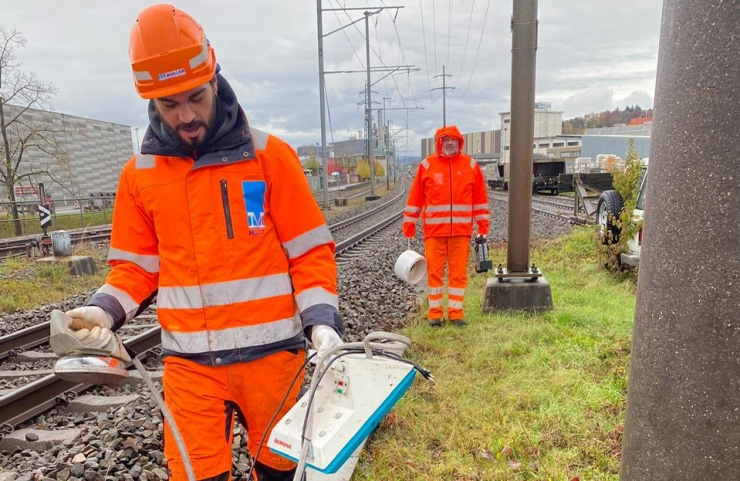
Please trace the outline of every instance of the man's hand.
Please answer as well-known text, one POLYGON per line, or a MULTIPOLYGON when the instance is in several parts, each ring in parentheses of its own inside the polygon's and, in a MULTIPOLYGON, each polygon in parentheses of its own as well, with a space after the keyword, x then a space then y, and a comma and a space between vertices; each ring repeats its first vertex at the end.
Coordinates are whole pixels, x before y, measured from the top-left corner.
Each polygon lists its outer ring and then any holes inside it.
POLYGON ((343 343, 343 342, 335 330, 331 327, 324 325, 317 325, 312 328, 311 336, 311 340, 317 350, 317 356, 319 359, 332 348, 343 343))
POLYGON ((476 237, 476 242, 479 243, 485 243, 486 241, 486 236, 481 234, 478 234, 476 237))
POLYGON ((65 313, 73 319, 72 323, 76 320, 93 327, 76 330, 70 329, 70 333, 84 345, 91 348, 97 349, 101 349, 108 345, 113 337, 111 329, 114 322, 111 315, 98 306, 84 306, 86 307, 75 308, 65 313))

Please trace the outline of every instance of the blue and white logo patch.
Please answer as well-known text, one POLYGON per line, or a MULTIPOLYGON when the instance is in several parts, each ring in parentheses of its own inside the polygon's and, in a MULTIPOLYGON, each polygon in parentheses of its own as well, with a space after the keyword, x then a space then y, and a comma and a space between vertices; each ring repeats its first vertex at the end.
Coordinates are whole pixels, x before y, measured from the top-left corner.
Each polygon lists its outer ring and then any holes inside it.
POLYGON ((173 71, 162 73, 158 75, 158 80, 161 81, 167 80, 173 78, 179 77, 185 75, 185 70, 186 69, 182 68, 173 71))
POLYGON ((242 190, 245 203, 245 208, 247 215, 250 235, 260 235, 264 232, 265 226, 264 219, 265 209, 264 209, 266 185, 265 181, 242 181, 242 190))

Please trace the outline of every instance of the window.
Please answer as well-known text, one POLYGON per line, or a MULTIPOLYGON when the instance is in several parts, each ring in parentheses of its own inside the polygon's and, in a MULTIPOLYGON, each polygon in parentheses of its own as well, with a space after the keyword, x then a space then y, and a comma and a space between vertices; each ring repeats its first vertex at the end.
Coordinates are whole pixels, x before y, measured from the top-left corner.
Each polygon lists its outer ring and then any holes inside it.
POLYGON ((507 151, 509 150, 509 146, 508 145, 504 147, 504 150, 507 151))
POLYGON ((563 142, 556 142, 552 144, 552 147, 555 148, 560 147, 564 147, 565 145, 565 143, 563 142))
POLYGON ((503 121, 504 124, 506 124, 510 123, 510 119, 509 118, 505 118, 503 121))
POLYGON ((539 143, 539 148, 549 148, 550 146, 550 144, 548 143, 541 143, 540 145, 539 143))
POLYGON ((567 142, 567 146, 579 146, 580 144, 580 142, 576 140, 577 141, 569 141, 567 142))

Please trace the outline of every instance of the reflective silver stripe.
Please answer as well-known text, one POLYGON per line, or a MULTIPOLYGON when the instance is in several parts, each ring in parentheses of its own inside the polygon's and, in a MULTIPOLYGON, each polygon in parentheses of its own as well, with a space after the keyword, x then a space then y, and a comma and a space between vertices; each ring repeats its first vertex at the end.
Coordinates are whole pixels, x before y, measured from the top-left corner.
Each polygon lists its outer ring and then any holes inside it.
POLYGON ((472 159, 471 157, 470 166, 472 168, 474 168, 476 163, 475 159, 472 159))
POLYGON ((428 294, 431 295, 442 294, 443 292, 443 288, 441 287, 429 287, 428 290, 428 294))
POLYGON ((321 287, 315 287, 303 291, 295 296, 296 303, 300 313, 310 307, 321 304, 327 304, 332 306, 338 310, 338 295, 332 293, 321 287))
POLYGON ((472 217, 452 217, 450 220, 450 217, 444 217, 442 218, 429 218, 425 219, 425 224, 443 224, 452 222, 453 223, 472 223, 472 217))
POLYGON ((485 220, 489 218, 489 215, 487 214, 482 214, 474 216, 474 220, 485 220))
POLYGON ((406 207, 404 211, 406 213, 417 213, 421 212, 421 207, 411 206, 406 206, 406 207))
POLYGON ((292 293, 292 284, 288 274, 277 274, 268 276, 209 284, 192 286, 183 286, 163 287, 159 288, 157 304, 160 309, 196 309, 211 306, 229 305, 235 303, 253 301, 283 295, 288 295, 292 293))
POLYGON ((134 71, 134 75, 137 80, 142 81, 150 81, 153 79, 148 71, 134 71))
POLYGON ((421 165, 426 169, 428 169, 430 166, 429 162, 425 159, 421 162, 421 165))
POLYGON ((473 205, 473 210, 488 210, 489 208, 488 204, 477 204, 473 205))
POLYGON ((460 301, 448 300, 448 308, 451 308, 462 309, 464 304, 460 301))
POLYGON ((301 326, 299 318, 295 316, 287 319, 283 319, 252 326, 244 326, 220 330, 189 332, 178 332, 161 329, 161 339, 163 348, 180 353, 199 353, 251 347, 274 343, 289 339, 301 333, 301 326))
POLYGON ((415 223, 417 219, 413 217, 404 216, 403 220, 404 222, 408 222, 415 223))
POLYGON ((449 287, 448 290, 448 294, 453 295, 460 296, 464 296, 465 290, 465 288, 457 288, 449 287))
POLYGON ((132 319, 135 315, 140 305, 126 292, 116 287, 106 283, 97 290, 96 293, 101 293, 109 295, 115 298, 121 305, 126 315, 126 321, 132 319))
POLYGON ((109 248, 108 261, 120 260, 132 262, 134 263, 149 273, 159 273, 159 255, 153 255, 139 254, 111 247, 109 248))
POLYGON ((451 210, 456 212, 472 212, 473 208, 469 205, 452 204, 452 210, 449 205, 435 205, 426 207, 426 212, 450 212, 451 210))
POLYGON ((190 59, 189 64, 191 70, 195 68, 205 62, 208 58, 208 48, 207 50, 208 42, 204 34, 203 42, 204 40, 203 47, 200 53, 194 57, 190 59))
POLYGON ((314 248, 332 242, 333 238, 329 229, 325 224, 322 225, 300 235, 289 241, 282 244, 284 248, 287 252, 290 259, 294 259, 304 254, 314 248))
POLYGON ((428 302, 430 308, 441 307, 441 300, 429 299, 428 302))
POLYGON ((256 150, 262 150, 266 149, 267 143, 269 136, 269 134, 263 131, 250 127, 250 131, 254 145, 256 150))
POLYGON ((137 154, 135 164, 136 169, 148 169, 156 167, 155 159, 155 155, 141 154, 137 154))

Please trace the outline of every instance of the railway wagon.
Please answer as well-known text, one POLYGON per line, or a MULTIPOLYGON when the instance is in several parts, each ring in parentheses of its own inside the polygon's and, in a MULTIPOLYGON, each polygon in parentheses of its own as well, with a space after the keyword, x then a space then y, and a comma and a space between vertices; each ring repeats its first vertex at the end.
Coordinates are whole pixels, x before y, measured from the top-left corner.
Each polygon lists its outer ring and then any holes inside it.
MULTIPOLYGON (((565 162, 561 159, 553 159, 540 154, 534 154, 533 163, 533 170, 532 189, 533 193, 548 191, 555 196, 559 191, 558 180, 558 176, 565 173, 566 169, 565 162)), ((488 186, 493 189, 499 189, 508 190, 509 182, 509 162, 500 162, 496 164, 490 164, 485 167, 485 176, 488 186)))

